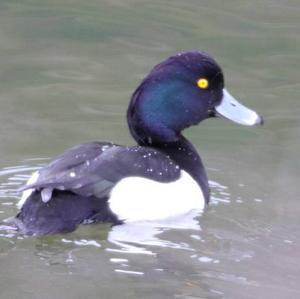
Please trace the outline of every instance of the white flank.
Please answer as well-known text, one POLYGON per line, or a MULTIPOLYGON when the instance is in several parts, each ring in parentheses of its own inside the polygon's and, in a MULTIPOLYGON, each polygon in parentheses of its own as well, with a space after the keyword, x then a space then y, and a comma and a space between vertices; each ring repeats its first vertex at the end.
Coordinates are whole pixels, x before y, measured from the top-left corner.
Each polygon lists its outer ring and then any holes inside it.
POLYGON ((181 175, 179 179, 173 182, 167 183, 163 183, 144 178, 136 177, 130 177, 122 179, 112 190, 109 201, 109 205, 113 213, 114 213, 121 219, 127 222, 146 220, 155 220, 167 218, 186 213, 192 210, 204 210, 205 202, 202 190, 193 178, 189 174, 184 171, 181 171, 181 175))
MULTIPOLYGON (((34 190, 35 189, 30 189, 23 191, 21 198, 17 204, 17 206, 20 210, 24 204, 29 196, 31 195, 34 190)), ((26 185, 34 184, 37 180, 39 176, 39 174, 37 170, 36 172, 34 172, 27 182, 26 185)))

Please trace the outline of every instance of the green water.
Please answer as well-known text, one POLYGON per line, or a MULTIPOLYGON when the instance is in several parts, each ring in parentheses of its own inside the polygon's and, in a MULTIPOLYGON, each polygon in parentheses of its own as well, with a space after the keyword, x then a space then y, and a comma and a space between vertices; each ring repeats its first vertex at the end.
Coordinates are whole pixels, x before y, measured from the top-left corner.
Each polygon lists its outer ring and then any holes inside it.
POLYGON ((125 114, 130 95, 141 79, 157 62, 180 50, 201 49, 212 54, 224 69, 227 89, 238 99, 264 116, 266 122, 264 127, 255 129, 241 127, 222 120, 210 120, 185 132, 199 150, 207 168, 214 199, 208 210, 191 225, 181 224, 185 229, 161 229, 144 226, 111 228, 107 225, 85 226, 71 234, 48 237, 15 237, 3 232, 0 237, 0 298, 164 298, 300 298, 300 253, 300 198, 298 189, 300 172, 300 107, 299 102, 300 4, 297 0, 227 1, 136 1, 132 0, 42 1, 0 1, 0 220, 17 214, 15 205, 20 195, 15 191, 28 177, 30 173, 72 145, 93 140, 110 140, 118 143, 133 144, 125 123, 125 114))

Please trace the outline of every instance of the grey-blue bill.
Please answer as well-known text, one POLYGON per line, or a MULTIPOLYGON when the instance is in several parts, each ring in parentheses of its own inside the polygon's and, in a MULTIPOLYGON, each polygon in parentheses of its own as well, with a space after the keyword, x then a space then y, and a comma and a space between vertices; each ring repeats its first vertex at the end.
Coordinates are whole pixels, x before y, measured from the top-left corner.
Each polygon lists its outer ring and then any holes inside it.
POLYGON ((261 125, 263 124, 263 118, 254 111, 246 107, 240 103, 224 88, 223 91, 223 97, 219 105, 215 107, 216 114, 217 116, 221 116, 239 124, 248 126, 261 125))

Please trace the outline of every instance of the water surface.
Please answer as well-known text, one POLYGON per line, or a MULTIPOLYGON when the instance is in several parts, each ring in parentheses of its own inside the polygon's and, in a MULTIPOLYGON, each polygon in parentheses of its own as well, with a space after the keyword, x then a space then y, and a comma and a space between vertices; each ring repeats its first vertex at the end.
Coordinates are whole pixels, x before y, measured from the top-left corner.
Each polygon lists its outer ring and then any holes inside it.
POLYGON ((192 215, 151 226, 146 223, 111 228, 107 225, 84 226, 71 234, 46 237, 18 237, 2 232, 0 238, 0 280, 1 298, 214 298, 299 298, 300 256, 300 208, 298 190, 300 171, 299 154, 300 150, 299 59, 299 20, 300 6, 297 0, 278 1, 274 0, 253 1, 249 4, 236 1, 137 1, 133 0, 95 1, 39 1, 35 0, 15 1, 3 1, 0 6, 0 220, 17 214, 16 204, 20 196, 17 189, 33 171, 43 166, 53 157, 74 144, 95 140, 107 140, 125 144, 132 144, 125 121, 126 108, 131 94, 138 83, 153 65, 177 51, 191 49, 202 49, 215 56, 224 69, 227 88, 240 100, 263 115, 266 121, 264 128, 252 129, 238 126, 222 120, 210 120, 184 133, 198 148, 208 170, 212 192, 212 203, 202 216, 192 215))

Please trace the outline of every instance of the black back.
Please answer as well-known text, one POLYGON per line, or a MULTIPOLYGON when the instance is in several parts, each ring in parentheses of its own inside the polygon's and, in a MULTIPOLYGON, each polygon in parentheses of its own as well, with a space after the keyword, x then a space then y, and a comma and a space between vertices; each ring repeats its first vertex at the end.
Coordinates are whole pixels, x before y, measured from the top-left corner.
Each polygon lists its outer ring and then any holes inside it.
POLYGON ((22 190, 33 188, 39 190, 46 188, 61 190, 69 190, 76 194, 84 196, 94 196, 98 198, 103 198, 108 196, 110 191, 117 182, 126 177, 133 176, 137 176, 151 179, 163 182, 170 182, 179 178, 180 174, 180 169, 176 163, 168 156, 158 149, 138 146, 128 147, 116 145, 109 143, 94 142, 77 146, 67 151, 47 166, 39 171, 39 176, 37 181, 33 184, 24 186, 22 190))

